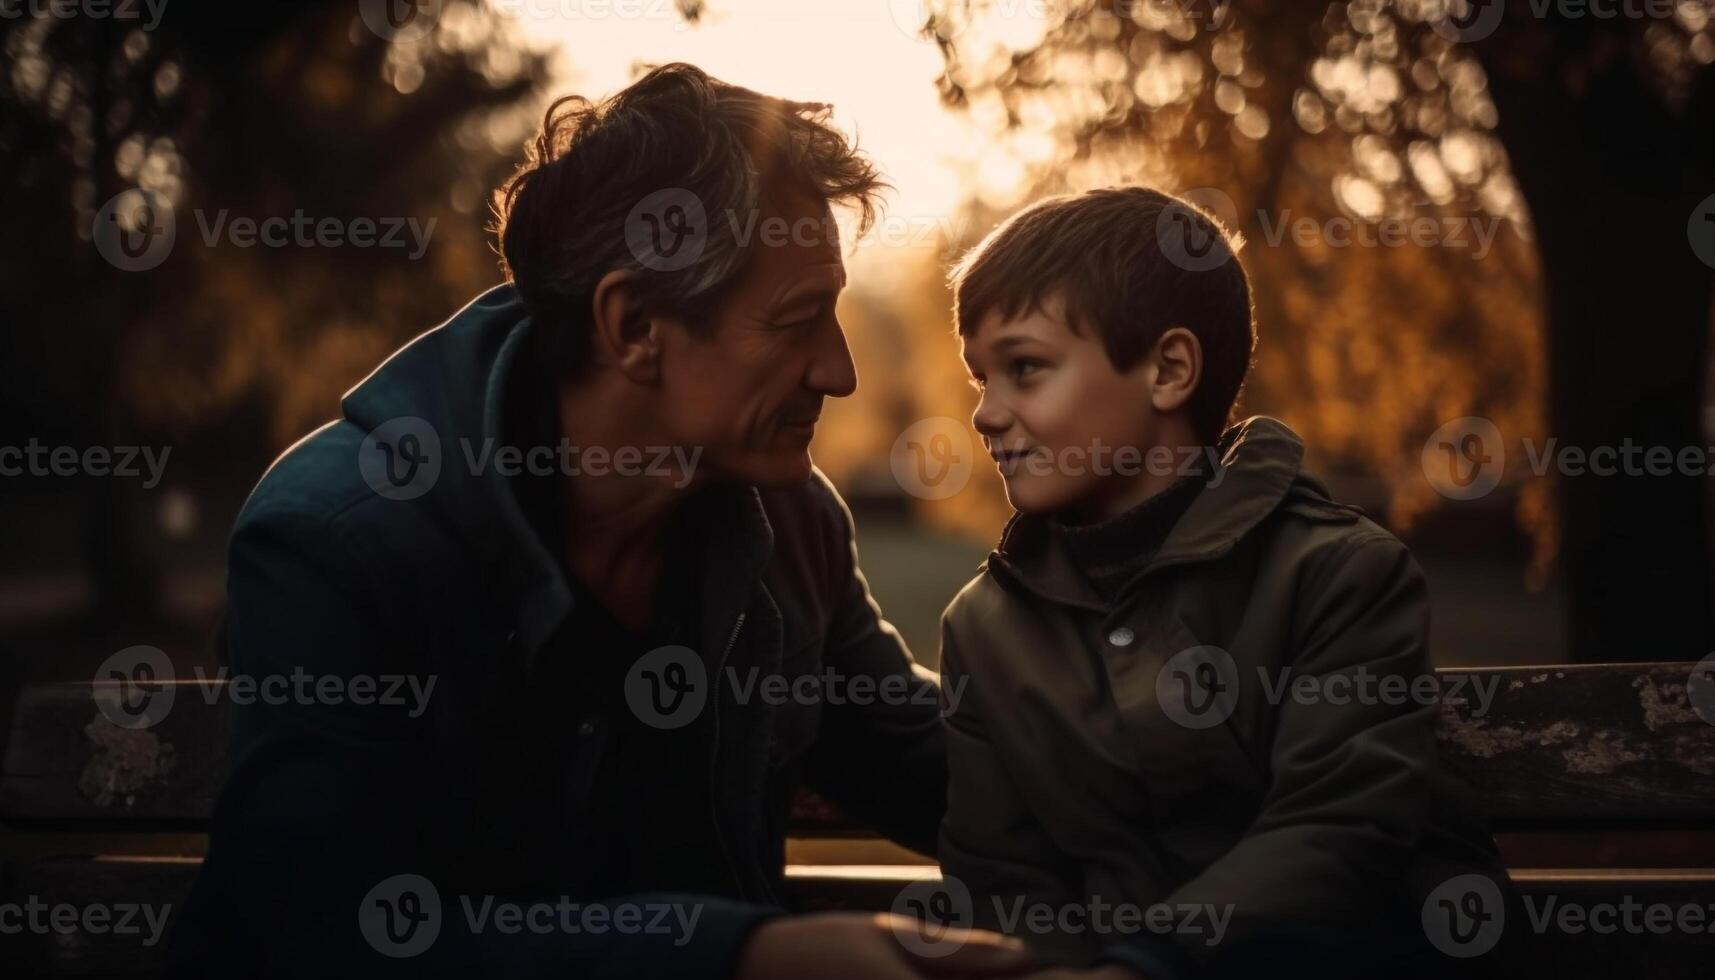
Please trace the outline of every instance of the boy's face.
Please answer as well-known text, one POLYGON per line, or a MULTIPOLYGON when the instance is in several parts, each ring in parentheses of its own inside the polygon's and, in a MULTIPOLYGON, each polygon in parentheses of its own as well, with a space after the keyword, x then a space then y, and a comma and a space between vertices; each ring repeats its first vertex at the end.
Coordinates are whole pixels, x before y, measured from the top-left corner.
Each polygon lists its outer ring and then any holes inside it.
MULTIPOLYGON (((1126 372, 1117 371, 1094 332, 1075 333, 1065 320, 1063 300, 1058 295, 1046 298, 1041 309, 1010 319, 991 311, 962 342, 964 359, 981 396, 972 421, 1003 476, 1008 501, 1023 513, 1063 512, 1082 520, 1097 520, 1120 513, 1172 482, 1171 473, 1158 475, 1142 463, 1154 446, 1187 442, 1188 431, 1179 409, 1190 392, 1171 354, 1163 360, 1163 345, 1183 344, 1190 333, 1180 328, 1168 332, 1152 351, 1126 372)), ((1190 387, 1195 385, 1196 366, 1191 366, 1190 387)))

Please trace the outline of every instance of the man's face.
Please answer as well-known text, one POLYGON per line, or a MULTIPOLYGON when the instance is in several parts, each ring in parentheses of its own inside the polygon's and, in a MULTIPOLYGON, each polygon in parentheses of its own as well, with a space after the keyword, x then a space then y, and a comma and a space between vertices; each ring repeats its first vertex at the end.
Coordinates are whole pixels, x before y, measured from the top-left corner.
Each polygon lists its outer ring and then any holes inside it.
MULTIPOLYGON (((809 447, 824 398, 849 396, 857 386, 855 367, 834 308, 846 280, 840 246, 827 204, 810 195, 779 195, 780 199, 764 205, 751 232, 749 260, 717 311, 707 332, 672 329, 663 344, 662 391, 663 419, 675 444, 702 449, 701 463, 720 476, 766 487, 801 482, 810 475, 809 447)), ((737 232, 743 235, 747 216, 739 216, 737 232)))
POLYGON ((963 341, 963 357, 981 397, 972 421, 1003 476, 1008 500, 1016 510, 1027 513, 1078 511, 1101 517, 1137 483, 1140 463, 1119 466, 1114 455, 1119 447, 1133 447, 1143 455, 1155 444, 1158 418, 1150 398, 1157 367, 1149 356, 1123 374, 1115 369, 1094 331, 1075 333, 1065 321, 1062 298, 1051 295, 1041 309, 1009 320, 991 311, 963 341))

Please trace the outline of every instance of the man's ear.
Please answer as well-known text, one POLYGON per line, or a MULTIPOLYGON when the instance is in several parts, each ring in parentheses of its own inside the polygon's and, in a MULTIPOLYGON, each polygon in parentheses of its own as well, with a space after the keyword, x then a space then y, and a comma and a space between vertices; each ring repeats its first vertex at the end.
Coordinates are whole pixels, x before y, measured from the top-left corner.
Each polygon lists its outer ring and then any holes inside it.
POLYGON ((593 344, 595 359, 612 365, 632 380, 642 383, 652 383, 659 378, 661 347, 661 320, 647 315, 637 295, 637 273, 626 270, 612 270, 597 282, 592 299, 593 344))
POLYGON ((1156 376, 1151 395, 1153 407, 1159 412, 1171 412, 1181 409, 1188 404, 1200 381, 1202 365, 1202 354, 1199 341, 1193 333, 1184 327, 1174 326, 1165 331, 1157 341, 1151 354, 1156 366, 1156 376))

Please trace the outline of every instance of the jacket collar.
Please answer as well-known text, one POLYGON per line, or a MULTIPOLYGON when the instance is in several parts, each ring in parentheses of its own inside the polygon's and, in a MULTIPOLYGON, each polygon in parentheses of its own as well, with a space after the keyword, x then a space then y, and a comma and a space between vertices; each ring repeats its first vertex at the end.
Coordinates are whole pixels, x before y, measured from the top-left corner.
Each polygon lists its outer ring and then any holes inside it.
MULTIPOLYGON (((507 283, 485 292, 444 323, 408 343, 344 396, 344 417, 369 434, 397 440, 403 434, 395 427, 376 432, 384 423, 407 417, 423 423, 405 431, 432 432, 438 440, 441 474, 421 499, 475 556, 499 594, 512 599, 515 636, 529 665, 571 612, 574 600, 562 566, 531 524, 508 478, 492 464, 492 450, 506 444, 506 410, 536 348, 530 341, 534 325, 514 287, 507 283), (472 466, 472 459, 487 459, 489 466, 472 466)), ((712 486, 686 505, 714 510, 714 519, 679 524, 713 529, 704 539, 700 561, 705 642, 712 618, 732 625, 771 553, 773 536, 757 490, 747 485, 712 486)))
MULTIPOLYGON (((1227 429, 1216 444, 1221 459, 1205 486, 1171 530, 1151 561, 1139 572, 1132 582, 1162 568, 1216 559, 1228 552, 1296 490, 1325 497, 1318 486, 1301 472, 1304 444, 1286 424, 1266 416, 1253 416, 1227 429)), ((1045 516, 1015 513, 1004 529, 997 550, 991 554, 987 567, 993 572, 999 570, 1051 601, 1103 611, 1108 606, 1085 580, 1050 530, 1045 516)))

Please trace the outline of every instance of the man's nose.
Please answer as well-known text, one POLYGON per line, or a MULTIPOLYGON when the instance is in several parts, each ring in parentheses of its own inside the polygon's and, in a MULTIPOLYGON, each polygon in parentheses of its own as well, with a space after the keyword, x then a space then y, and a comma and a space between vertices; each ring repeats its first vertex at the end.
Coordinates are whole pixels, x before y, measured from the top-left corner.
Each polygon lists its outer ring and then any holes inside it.
POLYGON ((858 380, 855 365, 842 327, 836 322, 826 336, 816 353, 806 377, 806 385, 817 393, 832 397, 847 397, 856 390, 858 380))

